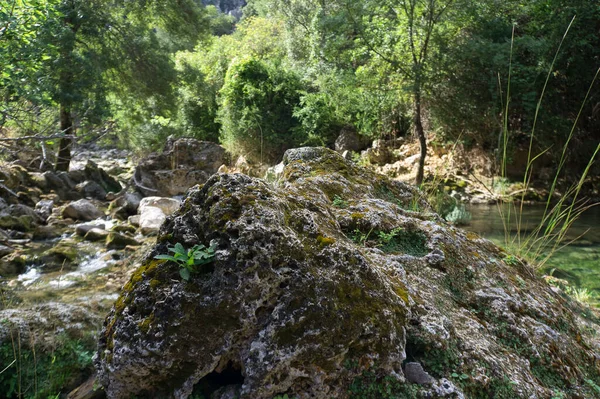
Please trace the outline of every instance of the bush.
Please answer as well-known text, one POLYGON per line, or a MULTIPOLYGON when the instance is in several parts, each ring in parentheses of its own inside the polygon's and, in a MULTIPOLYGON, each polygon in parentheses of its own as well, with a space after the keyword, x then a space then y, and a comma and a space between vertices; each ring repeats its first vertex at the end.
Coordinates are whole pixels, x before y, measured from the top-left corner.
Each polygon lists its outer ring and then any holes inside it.
POLYGON ((220 92, 221 98, 221 106, 218 112, 219 120, 222 125, 220 140, 227 150, 236 155, 244 155, 249 161, 260 162, 276 162, 282 155, 285 150, 298 146, 306 141, 307 135, 300 129, 301 124, 298 118, 294 116, 294 110, 300 103, 301 82, 297 75, 272 66, 264 62, 252 58, 234 63, 228 69, 224 85, 220 92))

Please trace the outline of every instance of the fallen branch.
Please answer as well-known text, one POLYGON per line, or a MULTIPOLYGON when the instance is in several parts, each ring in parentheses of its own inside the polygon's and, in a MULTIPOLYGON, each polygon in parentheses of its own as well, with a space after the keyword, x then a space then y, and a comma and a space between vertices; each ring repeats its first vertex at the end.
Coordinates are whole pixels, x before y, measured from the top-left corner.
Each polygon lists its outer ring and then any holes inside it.
POLYGON ((43 141, 53 139, 62 138, 75 140, 76 136, 72 135, 56 134, 57 135, 43 136, 36 135, 30 136, 26 136, 11 138, 0 138, 0 142, 17 142, 29 140, 39 140, 43 141))

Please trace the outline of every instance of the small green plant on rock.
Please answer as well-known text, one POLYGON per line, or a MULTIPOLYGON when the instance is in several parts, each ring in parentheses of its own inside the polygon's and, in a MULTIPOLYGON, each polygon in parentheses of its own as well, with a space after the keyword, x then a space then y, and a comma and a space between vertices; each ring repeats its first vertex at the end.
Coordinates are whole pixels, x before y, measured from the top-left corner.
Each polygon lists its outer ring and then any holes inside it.
POLYGON ((360 245, 365 246, 369 238, 369 237, 373 231, 373 229, 372 229, 367 233, 366 234, 359 229, 355 229, 351 234, 350 236, 351 240, 360 245))
POLYGON ((215 241, 211 241, 209 248, 202 244, 195 245, 191 248, 186 250, 181 243, 176 243, 174 247, 169 247, 168 251, 173 253, 173 255, 165 254, 156 255, 154 259, 169 260, 181 266, 179 272, 182 279, 188 281, 192 273, 199 272, 198 267, 209 263, 213 261, 215 255, 216 245, 215 241))
POLYGON ((335 195, 332 202, 332 205, 337 208, 344 209, 348 207, 348 202, 341 198, 340 196, 336 195, 335 195))

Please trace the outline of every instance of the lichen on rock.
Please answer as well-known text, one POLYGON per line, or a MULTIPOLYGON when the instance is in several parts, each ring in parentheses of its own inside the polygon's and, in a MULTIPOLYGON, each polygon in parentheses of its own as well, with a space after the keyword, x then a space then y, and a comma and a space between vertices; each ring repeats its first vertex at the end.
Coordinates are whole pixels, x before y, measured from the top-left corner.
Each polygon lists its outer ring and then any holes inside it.
POLYGON ((99 379, 110 398, 147 397, 188 397, 194 391, 218 399, 234 393, 242 399, 269 399, 282 394, 299 398, 348 398, 362 388, 356 382, 384 383, 398 389, 435 397, 547 397, 555 390, 586 396, 598 382, 598 345, 590 336, 600 328, 591 315, 586 320, 572 310, 575 305, 549 289, 526 265, 508 266, 502 260, 505 254, 491 243, 450 226, 435 214, 417 189, 365 170, 327 149, 305 148, 287 151, 281 176, 273 185, 241 174, 215 174, 201 187, 191 188, 178 211, 167 219, 158 236, 158 244, 129 281, 105 322, 96 359, 99 379), (177 242, 188 248, 213 241, 219 244, 213 262, 186 281, 179 278, 179 265, 152 259, 177 242), (431 384, 415 385, 405 378, 403 363, 417 362, 431 378, 431 384), (335 198, 348 206, 332 206, 335 198))

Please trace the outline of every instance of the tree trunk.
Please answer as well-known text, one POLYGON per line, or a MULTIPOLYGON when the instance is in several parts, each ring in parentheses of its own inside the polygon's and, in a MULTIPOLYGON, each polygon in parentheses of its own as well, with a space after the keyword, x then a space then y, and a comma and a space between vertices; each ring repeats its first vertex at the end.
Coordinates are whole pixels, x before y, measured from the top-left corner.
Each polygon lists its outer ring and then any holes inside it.
MULTIPOLYGON (((65 137, 60 140, 55 169, 57 171, 68 171, 71 159, 71 149, 73 142, 72 137, 65 137)), ((70 110, 66 106, 62 105, 60 107, 60 128, 63 133, 68 136, 74 135, 74 130, 72 116, 70 110)))
POLYGON ((424 176, 424 168, 425 160, 427 153, 427 146, 425 134, 422 123, 421 114, 421 94, 419 90, 417 90, 414 95, 414 125, 416 134, 419 140, 420 146, 420 155, 417 174, 416 176, 415 183, 418 187, 422 184, 424 176))

